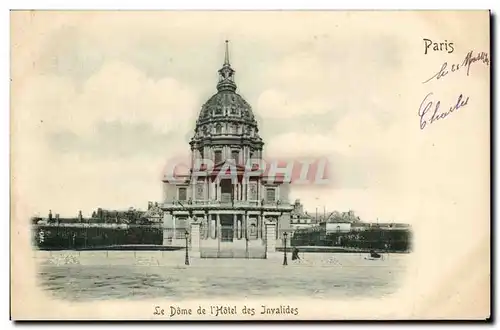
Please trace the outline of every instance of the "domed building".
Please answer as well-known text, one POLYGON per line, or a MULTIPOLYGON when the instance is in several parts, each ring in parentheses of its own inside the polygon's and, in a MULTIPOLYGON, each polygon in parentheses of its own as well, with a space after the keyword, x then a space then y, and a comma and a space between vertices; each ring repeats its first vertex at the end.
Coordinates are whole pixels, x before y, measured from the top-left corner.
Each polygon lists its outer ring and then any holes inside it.
MULTIPOLYGON (((290 214, 293 208, 289 201, 289 185, 278 178, 270 178, 265 171, 259 171, 258 163, 262 158, 264 143, 260 137, 258 125, 250 105, 237 91, 235 80, 235 73, 230 64, 227 40, 223 67, 219 71, 219 80, 217 84, 217 91, 202 107, 195 125, 194 134, 190 142, 191 156, 191 171, 184 176, 172 178, 164 178, 164 199, 161 207, 164 212, 164 244, 176 245, 180 239, 185 240, 185 233, 190 231, 193 224, 199 229, 200 242, 199 247, 202 257, 261 257, 276 247, 269 245, 268 238, 274 238, 279 246, 281 242, 282 234, 290 230, 290 214)), ((192 246, 198 246, 198 242, 192 242, 196 238, 196 231, 191 239, 192 246)))

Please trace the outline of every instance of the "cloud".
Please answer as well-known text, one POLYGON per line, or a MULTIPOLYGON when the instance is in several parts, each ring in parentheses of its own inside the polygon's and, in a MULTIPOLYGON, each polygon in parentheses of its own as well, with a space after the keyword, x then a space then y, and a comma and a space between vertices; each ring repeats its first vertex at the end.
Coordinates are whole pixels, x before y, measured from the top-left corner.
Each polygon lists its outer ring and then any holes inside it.
POLYGON ((270 89, 263 92, 258 99, 257 108, 259 110, 259 114, 267 118, 293 118, 305 114, 312 115, 325 113, 332 109, 332 105, 327 99, 321 98, 313 98, 313 97, 304 99, 301 95, 294 95, 278 90, 270 89))
POLYGON ((372 34, 359 35, 353 34, 348 42, 337 36, 323 40, 314 39, 308 47, 297 52, 288 54, 272 65, 266 70, 263 78, 264 88, 258 99, 258 110, 260 115, 269 118, 288 118, 304 114, 322 114, 334 111, 345 113, 353 111, 376 111, 382 106, 383 102, 391 97, 393 92, 380 82, 384 79, 389 79, 397 76, 401 61, 403 45, 397 37, 376 36, 372 34))
MULTIPOLYGON (((414 122, 398 121, 397 125, 387 126, 382 118, 378 117, 376 113, 352 111, 330 125, 330 129, 326 133, 320 132, 303 132, 299 131, 281 134, 268 141, 266 148, 266 155, 272 155, 278 157, 315 157, 326 158, 330 165, 332 183, 328 186, 334 189, 381 189, 386 191, 404 189, 412 175, 407 170, 413 162, 417 163, 417 157, 414 153, 411 143, 401 143, 401 136, 410 137, 409 141, 419 141, 416 136, 419 132, 408 128, 414 122)), ((320 187, 310 187, 310 195, 320 187)))
POLYGON ((126 158, 147 157, 165 155, 167 146, 173 142, 184 143, 187 145, 187 141, 183 141, 182 137, 184 132, 179 132, 172 130, 167 133, 163 133, 156 130, 149 123, 124 123, 118 121, 114 122, 101 122, 96 124, 94 134, 87 136, 80 136, 69 130, 53 133, 48 136, 48 144, 56 151, 62 154, 74 152, 81 154, 87 154, 99 158, 126 158))
POLYGON ((170 77, 153 80, 129 63, 114 61, 105 64, 79 86, 71 77, 48 74, 33 75, 23 82, 23 94, 16 97, 16 111, 13 117, 13 131, 15 135, 13 153, 19 164, 16 168, 16 178, 23 189, 24 198, 30 203, 29 207, 39 211, 53 208, 64 214, 73 214, 80 208, 89 213, 93 205, 129 207, 145 201, 146 197, 157 201, 161 195, 161 172, 166 160, 174 154, 184 152, 189 148, 188 142, 200 104, 194 92, 187 86, 170 77))
POLYGON ((33 123, 38 124, 44 132, 55 132, 68 129, 77 134, 92 134, 98 124, 102 122, 118 122, 126 124, 141 124, 146 123, 156 130, 163 133, 178 129, 187 129, 196 117, 199 105, 196 95, 186 86, 180 83, 173 78, 166 78, 156 81, 152 80, 131 65, 123 62, 109 62, 93 75, 87 79, 79 91, 69 78, 50 75, 40 75, 29 79, 24 85, 25 92, 18 105, 24 109, 23 115, 33 123))
POLYGON ((74 26, 64 25, 63 26, 49 34, 41 53, 37 63, 37 69, 41 71, 59 76, 68 77, 80 82, 85 80, 94 74, 103 65, 106 60, 106 50, 96 44, 95 40, 74 26))

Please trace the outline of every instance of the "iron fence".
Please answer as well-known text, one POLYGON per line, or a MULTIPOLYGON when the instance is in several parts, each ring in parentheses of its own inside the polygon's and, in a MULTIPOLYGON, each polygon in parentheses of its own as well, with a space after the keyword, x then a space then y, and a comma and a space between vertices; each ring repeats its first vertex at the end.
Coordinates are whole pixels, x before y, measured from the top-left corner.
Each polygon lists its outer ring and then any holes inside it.
POLYGON ((135 225, 110 227, 96 226, 65 226, 43 225, 38 225, 33 227, 32 232, 32 240, 34 245, 40 249, 80 249, 122 245, 127 245, 150 244, 154 245, 163 243, 163 229, 160 227, 135 225))
POLYGON ((300 231, 294 232, 291 238, 291 246, 325 246, 340 247, 358 249, 370 249, 400 252, 406 252, 411 250, 411 244, 412 234, 410 230, 406 229, 393 229, 389 230, 381 229, 369 229, 371 230, 331 233, 327 233, 326 230, 310 231, 300 231))

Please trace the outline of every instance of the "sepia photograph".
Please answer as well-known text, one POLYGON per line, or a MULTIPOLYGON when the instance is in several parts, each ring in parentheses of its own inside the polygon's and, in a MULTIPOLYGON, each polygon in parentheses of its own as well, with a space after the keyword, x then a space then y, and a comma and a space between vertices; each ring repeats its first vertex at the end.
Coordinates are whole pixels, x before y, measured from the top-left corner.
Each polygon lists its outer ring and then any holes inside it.
POLYGON ((485 320, 490 318, 490 12, 482 11, 29 11, 11 11, 11 318, 17 320, 375 320, 458 319, 485 320))

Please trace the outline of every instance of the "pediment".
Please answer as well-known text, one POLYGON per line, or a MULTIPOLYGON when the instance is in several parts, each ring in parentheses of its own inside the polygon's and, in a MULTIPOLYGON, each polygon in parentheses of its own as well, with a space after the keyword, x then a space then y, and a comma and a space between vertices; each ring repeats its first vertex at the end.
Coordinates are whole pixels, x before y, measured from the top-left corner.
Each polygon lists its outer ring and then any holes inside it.
MULTIPOLYGON (((214 165, 213 169, 209 169, 211 175, 213 176, 220 175, 218 174, 222 171, 226 171, 225 172, 224 174, 229 176, 234 173, 231 172, 235 170, 238 175, 242 175, 246 173, 247 169, 245 165, 237 164, 232 160, 228 159, 214 165)), ((256 168, 251 170, 254 171, 258 169, 256 168)), ((203 166, 201 170, 204 170, 203 166)))
POLYGON ((229 171, 231 167, 235 167, 238 172, 247 170, 246 169, 246 167, 242 165, 238 164, 231 160, 226 160, 214 165, 213 171, 220 171, 220 170, 225 168, 226 169, 229 171))

